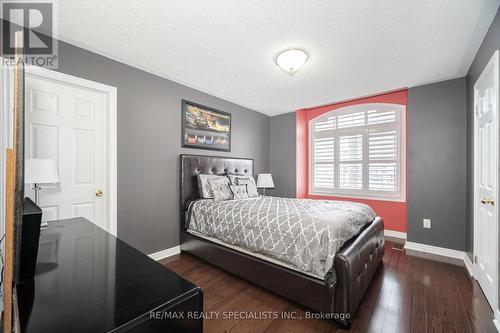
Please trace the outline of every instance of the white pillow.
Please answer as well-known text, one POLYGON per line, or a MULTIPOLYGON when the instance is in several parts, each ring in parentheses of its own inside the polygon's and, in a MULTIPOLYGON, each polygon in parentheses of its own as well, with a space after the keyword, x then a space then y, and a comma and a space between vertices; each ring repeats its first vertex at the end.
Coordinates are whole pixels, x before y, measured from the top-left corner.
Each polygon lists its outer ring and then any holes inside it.
POLYGON ((233 193, 231 192, 229 180, 225 176, 224 178, 226 179, 214 178, 209 178, 208 180, 214 200, 217 201, 225 200, 229 200, 233 198, 233 193))
POLYGON ((247 186, 245 185, 230 185, 230 188, 233 194, 233 199, 244 199, 248 198, 247 186))
POLYGON ((258 197, 259 196, 254 178, 252 176, 242 175, 230 175, 228 176, 230 180, 232 185, 246 185, 247 187, 247 191, 249 199, 250 198, 258 197))
POLYGON ((201 198, 209 199, 214 198, 214 195, 208 181, 210 179, 222 179, 226 181, 229 186, 229 180, 226 176, 220 175, 202 174, 198 174, 198 182, 199 194, 201 198))

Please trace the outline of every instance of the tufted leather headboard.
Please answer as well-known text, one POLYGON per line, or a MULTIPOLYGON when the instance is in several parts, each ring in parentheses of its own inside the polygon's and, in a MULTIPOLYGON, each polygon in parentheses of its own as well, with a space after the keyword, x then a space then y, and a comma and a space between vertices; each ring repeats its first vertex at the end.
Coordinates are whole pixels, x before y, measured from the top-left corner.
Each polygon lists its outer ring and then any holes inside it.
POLYGON ((181 208, 181 220, 184 220, 184 213, 190 201, 200 198, 199 194, 197 178, 197 174, 223 174, 230 173, 246 175, 253 175, 254 169, 254 163, 253 159, 249 159, 217 156, 192 155, 180 154, 181 166, 180 202, 181 208))

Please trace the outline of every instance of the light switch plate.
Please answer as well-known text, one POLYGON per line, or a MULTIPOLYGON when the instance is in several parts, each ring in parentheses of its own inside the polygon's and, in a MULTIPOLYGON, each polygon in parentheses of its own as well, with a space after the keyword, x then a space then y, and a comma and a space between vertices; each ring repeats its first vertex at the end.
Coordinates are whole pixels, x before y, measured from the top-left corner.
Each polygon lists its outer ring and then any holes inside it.
POLYGON ((431 220, 429 219, 423 219, 423 227, 426 228, 431 228, 431 220))

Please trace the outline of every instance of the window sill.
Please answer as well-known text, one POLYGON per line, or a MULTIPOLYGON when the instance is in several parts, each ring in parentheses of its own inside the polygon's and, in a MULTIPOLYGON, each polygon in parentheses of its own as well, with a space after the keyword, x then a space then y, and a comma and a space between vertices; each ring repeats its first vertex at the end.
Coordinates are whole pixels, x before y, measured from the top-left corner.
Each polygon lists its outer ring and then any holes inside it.
POLYGON ((316 192, 310 191, 309 190, 308 195, 314 196, 325 197, 348 198, 352 199, 371 200, 380 201, 393 202, 406 203, 406 198, 397 196, 393 197, 363 195, 340 193, 320 192, 316 192))

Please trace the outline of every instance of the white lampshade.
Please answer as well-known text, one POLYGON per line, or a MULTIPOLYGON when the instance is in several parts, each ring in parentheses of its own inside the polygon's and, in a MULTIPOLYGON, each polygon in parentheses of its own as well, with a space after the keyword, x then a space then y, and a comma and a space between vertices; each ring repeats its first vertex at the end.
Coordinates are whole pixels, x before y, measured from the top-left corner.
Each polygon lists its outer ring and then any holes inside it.
POLYGON ((273 176, 269 173, 262 173, 258 175, 257 182, 257 187, 260 188, 274 188, 274 183, 272 177, 273 176))
POLYGON ((59 182, 59 178, 58 173, 57 166, 55 161, 50 159, 27 159, 25 167, 25 178, 24 182, 28 184, 32 184, 37 183, 37 184, 50 183, 55 183, 59 182))

